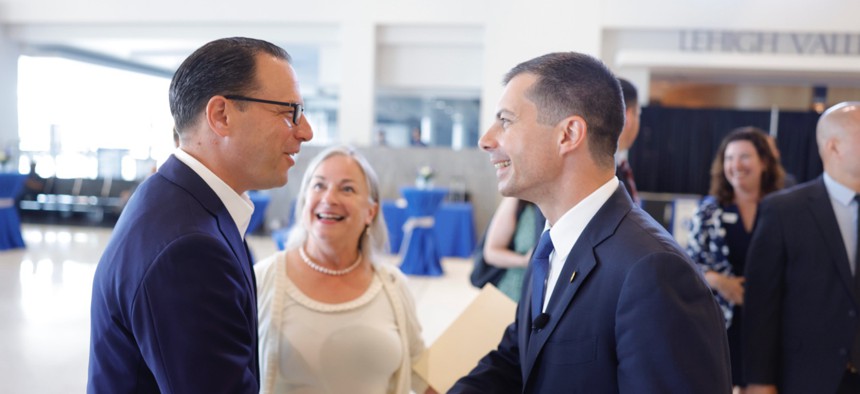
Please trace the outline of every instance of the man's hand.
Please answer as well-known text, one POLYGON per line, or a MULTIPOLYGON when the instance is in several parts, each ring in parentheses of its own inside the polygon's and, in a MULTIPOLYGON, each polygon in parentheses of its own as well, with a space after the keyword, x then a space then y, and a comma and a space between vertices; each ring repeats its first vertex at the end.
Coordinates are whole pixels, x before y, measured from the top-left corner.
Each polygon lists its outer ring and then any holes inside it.
POLYGON ((777 389, 775 385, 749 384, 745 390, 745 394, 776 394, 778 393, 777 389))

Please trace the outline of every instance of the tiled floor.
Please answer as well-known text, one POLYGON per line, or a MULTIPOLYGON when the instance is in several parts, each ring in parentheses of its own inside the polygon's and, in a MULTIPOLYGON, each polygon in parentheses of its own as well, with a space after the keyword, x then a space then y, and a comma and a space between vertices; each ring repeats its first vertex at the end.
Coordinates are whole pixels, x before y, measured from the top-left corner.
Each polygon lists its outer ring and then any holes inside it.
MULTIPOLYGON (((110 229, 103 228, 32 224, 24 224, 23 232, 27 248, 0 252, 0 394, 32 393, 51 394, 85 392, 89 334, 89 310, 92 278, 96 264, 110 235, 110 229)), ((443 261, 446 274, 439 278, 410 277, 410 284, 414 292, 427 344, 431 343, 478 293, 468 282, 471 263, 463 259, 447 259, 443 261)), ((248 242, 255 256, 262 257, 275 252, 275 244, 267 237, 251 236, 248 242)))

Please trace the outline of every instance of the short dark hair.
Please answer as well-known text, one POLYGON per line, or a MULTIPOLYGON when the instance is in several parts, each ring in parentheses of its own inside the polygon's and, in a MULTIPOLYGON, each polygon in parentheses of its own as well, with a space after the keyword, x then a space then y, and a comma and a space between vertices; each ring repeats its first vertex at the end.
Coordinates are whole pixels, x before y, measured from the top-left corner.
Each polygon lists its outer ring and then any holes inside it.
POLYGON ((726 205, 733 203, 735 195, 733 187, 726 178, 724 171, 724 160, 725 152, 729 143, 737 141, 749 141, 755 148, 757 154, 763 163, 763 172, 761 178, 759 199, 784 187, 785 172, 782 166, 776 158, 769 144, 767 134, 761 129, 751 126, 747 126, 734 129, 723 139, 712 162, 711 171, 711 183, 709 193, 716 198, 719 204, 726 205))
POLYGON ((246 94, 258 88, 256 77, 256 55, 263 53, 291 62, 289 54, 282 48, 262 40, 240 37, 233 37, 215 40, 204 45, 184 60, 175 73, 171 82, 169 92, 170 107, 177 132, 182 134, 186 128, 194 124, 198 115, 202 112, 209 99, 215 95, 246 94))
POLYGON ((632 106, 638 105, 638 93, 636 87, 632 83, 627 80, 623 78, 618 78, 621 87, 625 105, 626 108, 630 108, 632 106))
POLYGON ((597 164, 606 167, 614 166, 614 155, 617 148, 618 139, 624 124, 624 108, 621 89, 618 80, 608 68, 600 60, 585 54, 573 52, 547 54, 519 64, 508 72, 503 79, 505 85, 518 75, 524 73, 534 74, 538 79, 526 95, 538 107, 538 121, 544 124, 554 124, 571 115, 578 115, 585 119, 588 129, 588 138, 591 154, 597 164))

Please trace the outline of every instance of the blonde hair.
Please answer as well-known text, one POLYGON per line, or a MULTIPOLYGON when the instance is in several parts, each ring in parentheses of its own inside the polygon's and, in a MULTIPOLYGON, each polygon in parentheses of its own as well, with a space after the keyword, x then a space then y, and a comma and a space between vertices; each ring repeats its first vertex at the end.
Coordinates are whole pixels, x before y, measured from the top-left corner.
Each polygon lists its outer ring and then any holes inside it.
POLYGON ((341 145, 327 148, 316 155, 309 164, 303 176, 297 197, 295 209, 297 220, 290 231, 286 246, 287 251, 303 246, 309 236, 303 220, 306 201, 306 194, 316 169, 326 160, 332 157, 339 156, 349 157, 358 165, 364 176, 369 192, 370 201, 379 205, 378 211, 361 236, 358 246, 363 259, 373 262, 377 261, 376 257, 389 251, 387 228, 381 207, 378 176, 364 157, 353 148, 341 145))

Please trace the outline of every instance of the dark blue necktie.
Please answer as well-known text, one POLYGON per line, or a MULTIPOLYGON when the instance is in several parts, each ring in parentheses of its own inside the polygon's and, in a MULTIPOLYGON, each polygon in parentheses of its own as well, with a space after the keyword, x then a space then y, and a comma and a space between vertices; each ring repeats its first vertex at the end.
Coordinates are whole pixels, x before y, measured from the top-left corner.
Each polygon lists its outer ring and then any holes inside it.
POLYGON ((533 320, 542 312, 544 292, 545 292, 549 266, 549 256, 553 249, 553 246, 549 230, 545 230, 541 236, 538 244, 533 253, 531 264, 533 265, 532 274, 532 297, 531 301, 532 313, 531 315, 533 320))

